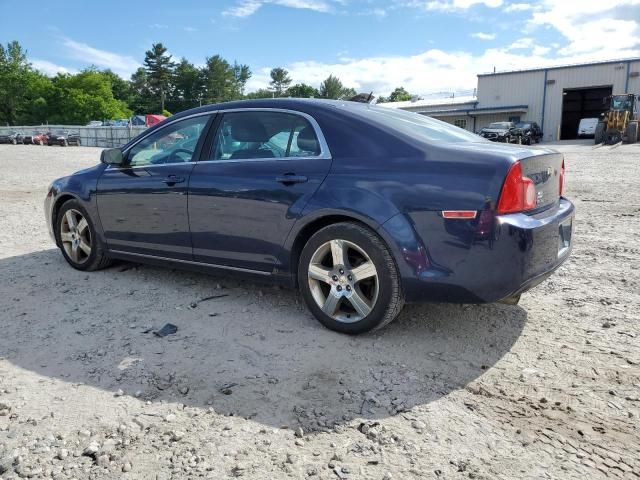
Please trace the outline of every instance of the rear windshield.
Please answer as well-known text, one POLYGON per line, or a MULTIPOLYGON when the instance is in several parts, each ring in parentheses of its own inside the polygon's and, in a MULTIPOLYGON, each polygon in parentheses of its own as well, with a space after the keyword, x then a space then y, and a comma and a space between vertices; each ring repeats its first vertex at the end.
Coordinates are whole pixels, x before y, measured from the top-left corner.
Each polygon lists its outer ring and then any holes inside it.
POLYGON ((531 127, 531 123, 525 122, 520 122, 516 124, 517 129, 518 128, 529 128, 531 127))
POLYGON ((496 123, 491 123, 488 127, 488 128, 495 129, 508 129, 513 127, 513 124, 506 122, 494 122, 496 123))
POLYGON ((429 142, 443 142, 447 143, 468 142, 476 142, 483 141, 480 137, 459 127, 416 113, 384 107, 369 106, 366 110, 366 117, 378 122, 382 125, 401 132, 407 135, 429 142))

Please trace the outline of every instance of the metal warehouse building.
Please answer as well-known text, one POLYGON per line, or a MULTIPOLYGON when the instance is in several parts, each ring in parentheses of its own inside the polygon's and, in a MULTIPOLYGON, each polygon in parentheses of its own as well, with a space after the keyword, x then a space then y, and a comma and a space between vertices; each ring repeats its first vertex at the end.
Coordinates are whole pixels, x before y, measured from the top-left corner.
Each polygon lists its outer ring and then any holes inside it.
POLYGON ((576 138, 580 118, 598 118, 607 108, 603 100, 613 93, 634 93, 640 95, 640 58, 622 60, 485 74, 478 75, 477 96, 453 98, 441 100, 421 100, 381 104, 385 106, 413 111, 436 118, 477 133, 491 122, 527 120, 537 122, 542 128, 545 141, 576 138))

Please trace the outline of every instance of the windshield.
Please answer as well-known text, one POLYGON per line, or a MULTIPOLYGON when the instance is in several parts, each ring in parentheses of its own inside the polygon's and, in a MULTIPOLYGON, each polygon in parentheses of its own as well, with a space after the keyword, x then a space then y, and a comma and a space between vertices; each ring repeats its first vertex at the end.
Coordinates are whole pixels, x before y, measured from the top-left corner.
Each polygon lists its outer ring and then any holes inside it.
MULTIPOLYGON (((461 128, 420 114, 397 109, 382 107, 368 106, 361 111, 366 112, 366 117, 377 121, 382 125, 428 142, 445 142, 449 143, 466 142, 476 142, 481 141, 478 136, 461 128)), ((354 112, 361 110, 354 108, 354 112)))
POLYGON ((518 122, 516 125, 517 128, 529 128, 531 127, 531 123, 527 122, 518 122))
POLYGON ((611 105, 612 110, 621 110, 619 111, 631 110, 632 106, 631 96, 614 96, 612 99, 612 107, 611 105))
POLYGON ((513 127, 513 124, 509 122, 495 122, 490 124, 487 128, 494 129, 508 129, 513 127))

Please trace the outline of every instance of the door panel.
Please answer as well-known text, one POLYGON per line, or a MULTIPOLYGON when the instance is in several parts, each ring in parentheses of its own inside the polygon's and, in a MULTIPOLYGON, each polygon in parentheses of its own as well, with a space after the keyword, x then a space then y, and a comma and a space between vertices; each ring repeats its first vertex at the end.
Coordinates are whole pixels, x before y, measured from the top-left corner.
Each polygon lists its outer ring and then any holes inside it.
POLYGON ((109 249, 186 260, 193 260, 188 213, 188 189, 189 179, 214 114, 189 117, 170 123, 142 139, 125 152, 125 167, 108 167, 99 179, 97 199, 99 214, 109 249))
POLYGON ((98 188, 98 207, 101 221, 109 249, 188 260, 192 260, 192 253, 187 208, 187 191, 188 179, 194 166, 193 162, 182 165, 157 165, 153 166, 121 169, 107 169, 100 178, 98 188), (165 183, 165 180, 176 180, 176 183, 165 183))
POLYGON ((323 181, 329 169, 331 160, 324 158, 312 159, 275 159, 220 162, 212 161, 198 163, 194 169, 189 185, 189 209, 194 257, 195 261, 261 271, 271 271, 276 263, 281 247, 300 213, 323 181), (298 177, 306 177, 306 181, 301 178, 278 178, 291 173, 298 177), (285 180, 295 180, 301 183, 292 183, 285 180))

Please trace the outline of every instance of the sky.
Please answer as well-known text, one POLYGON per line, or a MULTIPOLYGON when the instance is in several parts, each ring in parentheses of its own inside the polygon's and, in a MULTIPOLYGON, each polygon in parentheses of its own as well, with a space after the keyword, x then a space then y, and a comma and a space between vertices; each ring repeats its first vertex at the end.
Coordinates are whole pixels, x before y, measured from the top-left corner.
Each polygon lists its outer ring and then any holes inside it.
MULTIPOLYGON (((127 79, 142 63, 145 52, 155 42, 162 42, 176 60, 183 57, 198 65, 204 64, 207 57, 219 54, 231 62, 235 60, 251 67, 253 75, 247 86, 248 91, 268 87, 270 68, 285 67, 295 83, 304 82, 316 86, 331 73, 338 76, 345 85, 358 91, 386 95, 396 87, 403 86, 413 94, 433 96, 471 92, 475 86, 477 73, 626 58, 640 56, 640 0, 541 0, 533 2, 512 0, 193 0, 142 2, 115 0, 107 1, 60 0, 36 6, 37 15, 1 15, 0 20, 0 43, 17 40, 25 47, 33 66, 45 73, 74 72, 91 65, 112 70, 127 79)), ((24 11, 23 1, 0 0, 3 12, 24 11)))

